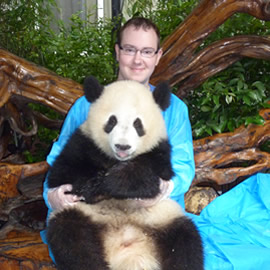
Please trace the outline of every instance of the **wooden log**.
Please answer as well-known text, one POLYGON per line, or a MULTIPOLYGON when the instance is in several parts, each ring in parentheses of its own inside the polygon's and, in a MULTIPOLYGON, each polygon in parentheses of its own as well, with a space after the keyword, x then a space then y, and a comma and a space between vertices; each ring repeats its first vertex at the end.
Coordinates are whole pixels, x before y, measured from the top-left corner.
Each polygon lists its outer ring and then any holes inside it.
POLYGON ((0 212, 1 214, 1 209, 5 208, 5 207, 9 200, 19 196, 21 196, 17 188, 18 181, 23 179, 27 177, 39 175, 44 173, 48 170, 49 166, 46 161, 32 164, 16 164, 4 163, 0 163, 0 177, 1 181, 0 190, 0 212))
POLYGON ((214 43, 202 50, 193 57, 184 59, 186 62, 179 63, 178 69, 171 75, 169 80, 171 85, 177 85, 178 87, 177 96, 181 98, 187 96, 190 90, 195 88, 202 84, 206 80, 212 76, 225 69, 242 58, 245 57, 260 59, 270 60, 270 38, 250 35, 248 36, 238 36, 221 40, 214 43))
POLYGON ((54 73, 46 69, 36 65, 24 59, 18 57, 2 49, 0 49, 0 104, 0 108, 4 105, 11 96, 15 95, 32 101, 41 103, 61 113, 66 114, 70 107, 79 96, 83 95, 82 86, 74 81, 69 79, 58 76, 54 73))
POLYGON ((189 189, 189 190, 185 195, 185 210, 190 213, 197 215, 199 215, 204 208, 212 201, 216 198, 218 197, 218 195, 216 191, 211 187, 200 187, 194 186, 189 189))
POLYGON ((4 239, 0 240, 0 269, 7 270, 41 270, 55 270, 56 268, 52 262, 51 258, 49 257, 48 248, 42 241, 38 232, 34 233, 24 232, 19 232, 13 231, 4 239))
POLYGON ((220 134, 194 141, 194 152, 196 167, 196 174, 192 185, 196 185, 205 182, 215 183, 221 185, 230 183, 241 177, 246 177, 260 171, 270 168, 270 154, 260 150, 260 146, 265 142, 270 140, 270 109, 263 109, 259 114, 265 118, 265 124, 261 126, 256 125, 242 126, 232 132, 220 134))

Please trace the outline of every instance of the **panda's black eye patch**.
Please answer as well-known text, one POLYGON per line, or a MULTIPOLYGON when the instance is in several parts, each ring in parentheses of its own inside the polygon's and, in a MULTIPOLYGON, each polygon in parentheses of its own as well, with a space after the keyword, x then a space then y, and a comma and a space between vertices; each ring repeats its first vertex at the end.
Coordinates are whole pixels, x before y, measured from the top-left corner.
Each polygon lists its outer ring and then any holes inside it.
POLYGON ((133 123, 134 128, 135 128, 138 135, 138 136, 142 137, 141 136, 145 135, 145 133, 141 119, 137 118, 136 119, 133 123))
POLYGON ((110 116, 105 126, 104 125, 104 130, 106 133, 110 133, 114 127, 115 127, 117 123, 117 119, 116 116, 112 115, 113 116, 110 116))

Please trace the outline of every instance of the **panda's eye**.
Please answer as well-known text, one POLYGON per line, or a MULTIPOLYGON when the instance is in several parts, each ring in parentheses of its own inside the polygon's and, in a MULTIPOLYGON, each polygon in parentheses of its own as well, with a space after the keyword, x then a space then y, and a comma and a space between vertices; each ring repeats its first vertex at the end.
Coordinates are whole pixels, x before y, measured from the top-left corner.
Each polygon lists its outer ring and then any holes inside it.
POLYGON ((105 126, 104 125, 104 130, 106 133, 110 133, 115 126, 116 126, 117 123, 117 119, 113 114, 108 120, 105 126))
POLYGON ((138 136, 142 137, 141 136, 145 135, 145 133, 141 119, 137 118, 136 119, 133 123, 134 128, 135 128, 138 135, 138 136))

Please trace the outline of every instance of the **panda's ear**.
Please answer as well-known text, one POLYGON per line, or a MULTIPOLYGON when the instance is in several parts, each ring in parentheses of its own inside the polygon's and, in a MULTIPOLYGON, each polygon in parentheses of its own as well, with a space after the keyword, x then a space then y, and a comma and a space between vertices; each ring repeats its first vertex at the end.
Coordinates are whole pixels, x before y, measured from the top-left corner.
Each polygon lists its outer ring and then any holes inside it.
POLYGON ((88 101, 92 103, 93 102, 99 98, 103 91, 104 87, 105 86, 100 85, 100 84, 96 78, 92 76, 88 76, 90 77, 86 77, 84 81, 84 90, 85 96, 88 101))
POLYGON ((168 83, 166 82, 162 82, 158 84, 153 92, 153 96, 155 101, 164 112, 169 106, 170 104, 171 95, 171 91, 168 83))

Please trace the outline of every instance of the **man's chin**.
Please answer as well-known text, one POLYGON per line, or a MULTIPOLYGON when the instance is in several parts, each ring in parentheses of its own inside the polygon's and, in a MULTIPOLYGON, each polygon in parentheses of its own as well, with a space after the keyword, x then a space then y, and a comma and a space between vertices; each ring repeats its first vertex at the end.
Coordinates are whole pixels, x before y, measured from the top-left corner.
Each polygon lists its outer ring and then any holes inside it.
POLYGON ((132 80, 136 81, 142 84, 147 86, 149 81, 144 77, 140 76, 132 76, 131 75, 130 80, 132 80))
POLYGON ((147 86, 149 82, 149 77, 145 73, 144 71, 138 72, 134 72, 131 70, 129 70, 130 72, 123 73, 118 75, 118 80, 133 80, 143 84, 147 86))

